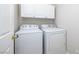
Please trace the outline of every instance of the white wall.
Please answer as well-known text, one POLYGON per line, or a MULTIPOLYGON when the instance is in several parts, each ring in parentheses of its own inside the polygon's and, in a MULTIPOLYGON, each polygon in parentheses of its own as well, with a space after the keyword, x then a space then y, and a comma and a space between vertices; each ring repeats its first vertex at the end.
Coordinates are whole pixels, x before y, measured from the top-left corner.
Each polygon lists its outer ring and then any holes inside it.
POLYGON ((59 4, 57 5, 56 6, 56 25, 57 23, 58 27, 65 28, 67 31, 67 36, 68 50, 72 53, 79 53, 79 3, 78 5, 76 4, 69 4, 71 5, 67 4, 59 4))

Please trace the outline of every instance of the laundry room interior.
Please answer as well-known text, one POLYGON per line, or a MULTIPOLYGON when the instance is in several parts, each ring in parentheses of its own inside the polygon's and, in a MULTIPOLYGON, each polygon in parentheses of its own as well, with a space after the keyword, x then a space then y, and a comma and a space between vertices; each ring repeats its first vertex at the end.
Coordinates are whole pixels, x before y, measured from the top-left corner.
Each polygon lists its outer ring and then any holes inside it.
POLYGON ((79 29, 79 4, 0 4, 0 21, 1 19, 0 26, 0 54, 79 54, 79 31, 78 33, 79 29))

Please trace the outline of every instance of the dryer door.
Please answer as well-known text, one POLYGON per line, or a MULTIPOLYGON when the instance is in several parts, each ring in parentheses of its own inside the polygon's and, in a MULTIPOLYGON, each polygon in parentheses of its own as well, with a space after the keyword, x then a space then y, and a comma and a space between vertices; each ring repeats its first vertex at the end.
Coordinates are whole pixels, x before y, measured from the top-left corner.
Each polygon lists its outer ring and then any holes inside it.
POLYGON ((59 53, 65 53, 66 51, 66 36, 64 32, 62 33, 53 33, 47 32, 49 33, 45 33, 45 53, 52 54, 54 53, 59 54, 57 53, 61 54, 59 53))

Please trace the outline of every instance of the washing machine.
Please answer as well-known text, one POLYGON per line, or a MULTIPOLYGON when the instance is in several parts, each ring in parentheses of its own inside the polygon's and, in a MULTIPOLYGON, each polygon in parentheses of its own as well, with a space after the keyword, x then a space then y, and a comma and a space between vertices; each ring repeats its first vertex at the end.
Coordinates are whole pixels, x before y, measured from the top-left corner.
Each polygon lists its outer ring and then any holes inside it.
POLYGON ((66 53, 66 31, 65 30, 60 28, 52 27, 50 26, 49 28, 49 25, 41 25, 41 30, 42 28, 44 35, 43 33, 44 45, 43 43, 44 49, 44 53, 47 54, 61 54, 66 53))
POLYGON ((15 54, 42 54, 43 51, 41 50, 43 49, 42 44, 42 33, 43 35, 42 31, 38 28, 38 25, 23 25, 19 28, 21 29, 17 32, 16 32, 15 36, 16 34, 17 38, 15 41, 15 54))

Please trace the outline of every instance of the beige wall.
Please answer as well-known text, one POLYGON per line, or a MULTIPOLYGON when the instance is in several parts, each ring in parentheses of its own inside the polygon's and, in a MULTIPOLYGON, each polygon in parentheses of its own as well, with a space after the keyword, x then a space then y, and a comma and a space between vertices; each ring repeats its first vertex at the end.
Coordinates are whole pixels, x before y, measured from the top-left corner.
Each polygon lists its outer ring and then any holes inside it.
POLYGON ((35 24, 39 25, 44 24, 53 24, 54 22, 54 20, 52 19, 41 19, 29 18, 20 18, 20 25, 25 24, 35 24))
POLYGON ((67 40, 68 46, 68 50, 73 53, 79 53, 79 3, 78 5, 76 4, 69 4, 71 5, 65 4, 59 4, 57 5, 56 6, 56 23, 58 27, 65 28, 67 31, 67 40))

